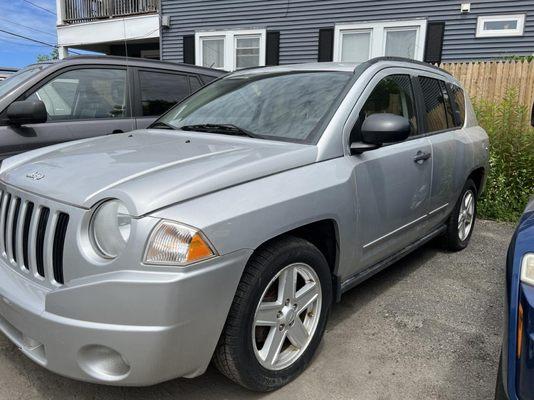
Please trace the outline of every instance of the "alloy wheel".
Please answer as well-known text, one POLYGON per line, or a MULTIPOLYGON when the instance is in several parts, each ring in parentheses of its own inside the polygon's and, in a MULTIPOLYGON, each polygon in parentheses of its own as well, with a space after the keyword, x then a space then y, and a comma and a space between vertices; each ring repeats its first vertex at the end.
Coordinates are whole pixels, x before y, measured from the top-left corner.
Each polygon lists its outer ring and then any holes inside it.
POLYGON ((265 368, 271 370, 280 370, 291 366, 305 351, 314 336, 321 314, 322 300, 321 284, 315 271, 309 265, 302 263, 296 263, 287 266, 277 273, 275 277, 270 281, 262 295, 255 311, 252 333, 254 352, 259 363, 265 368))

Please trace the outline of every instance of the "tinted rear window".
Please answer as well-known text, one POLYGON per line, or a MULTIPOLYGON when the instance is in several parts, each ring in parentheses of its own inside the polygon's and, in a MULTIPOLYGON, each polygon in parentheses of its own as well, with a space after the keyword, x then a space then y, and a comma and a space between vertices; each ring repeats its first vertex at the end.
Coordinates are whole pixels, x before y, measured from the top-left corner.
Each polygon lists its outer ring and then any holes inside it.
POLYGON ((181 75, 148 71, 139 71, 141 93, 142 111, 142 116, 155 116, 160 115, 190 94, 189 77, 185 75, 181 75))
POLYGON ((443 93, 440 85, 440 81, 436 79, 424 77, 419 77, 419 81, 422 89, 425 106, 427 128, 428 132, 434 132, 448 129, 447 116, 443 93))
POLYGON ((455 85, 451 84, 447 84, 451 99, 455 108, 456 121, 456 126, 460 127, 464 125, 465 119, 465 96, 463 90, 459 87, 455 85))

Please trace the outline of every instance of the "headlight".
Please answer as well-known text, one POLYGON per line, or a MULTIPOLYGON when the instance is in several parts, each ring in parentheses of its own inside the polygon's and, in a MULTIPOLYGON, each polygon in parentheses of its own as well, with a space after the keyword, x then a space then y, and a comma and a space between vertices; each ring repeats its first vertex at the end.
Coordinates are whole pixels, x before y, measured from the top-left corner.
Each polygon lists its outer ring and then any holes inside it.
POLYGON ((90 234, 93 242, 98 252, 103 256, 107 258, 115 258, 123 251, 130 236, 131 228, 131 218, 124 204, 118 200, 110 200, 101 204, 94 213, 90 225, 90 234))
POLYGON ((146 264, 167 265, 184 265, 212 257, 216 254, 201 232, 194 228, 186 226, 170 221, 161 221, 154 229, 149 239, 145 253, 144 261, 146 264))
POLYGON ((521 267, 521 281, 528 284, 534 285, 534 253, 528 253, 523 256, 521 267))

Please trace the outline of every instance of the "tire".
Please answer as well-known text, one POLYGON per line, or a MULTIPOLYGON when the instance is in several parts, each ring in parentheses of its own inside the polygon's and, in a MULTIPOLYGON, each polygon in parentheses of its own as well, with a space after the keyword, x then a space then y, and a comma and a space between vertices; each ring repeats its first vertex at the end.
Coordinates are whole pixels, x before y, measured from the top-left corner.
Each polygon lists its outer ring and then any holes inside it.
POLYGON ((502 350, 499 359, 499 364, 496 382, 495 396, 495 400, 508 400, 506 395, 505 393, 503 381, 502 370, 502 350))
POLYGON ((332 279, 328 264, 324 256, 316 247, 306 240, 288 236, 265 246, 257 251, 248 263, 241 279, 222 334, 214 355, 214 364, 223 374, 235 382, 251 390, 265 392, 278 389, 293 380, 306 369, 318 347, 323 336, 332 301, 332 279), (289 296, 285 287, 296 287, 295 294, 289 303, 283 300, 289 296), (259 316, 263 309, 260 304, 266 309, 265 321, 274 322, 271 326, 260 326, 264 323, 259 316), (297 277, 294 284, 285 286, 282 282, 289 282, 290 277, 297 277), (272 355, 271 349, 281 349, 278 357, 272 355), (268 346, 267 343, 280 343, 279 346, 268 346), (302 326, 307 336, 302 334, 302 326), (306 291, 306 298, 302 296, 306 291), (298 347, 293 343, 300 343, 298 347))
POLYGON ((447 229, 444 238, 444 244, 446 248, 451 251, 459 251, 466 248, 472 235, 476 219, 477 199, 478 194, 475 183, 470 179, 468 179, 454 208, 447 222, 447 229), (464 221, 471 219, 469 226, 469 231, 461 233, 461 212, 464 221), (471 196, 472 206, 471 212, 465 212, 463 204, 465 204, 467 196, 471 196))

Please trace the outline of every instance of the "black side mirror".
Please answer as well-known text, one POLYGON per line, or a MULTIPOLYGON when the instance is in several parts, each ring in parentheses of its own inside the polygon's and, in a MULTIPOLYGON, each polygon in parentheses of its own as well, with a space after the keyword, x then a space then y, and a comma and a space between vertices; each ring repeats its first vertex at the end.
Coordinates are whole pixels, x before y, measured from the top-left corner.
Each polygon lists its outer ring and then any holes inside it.
POLYGON ((39 100, 27 100, 25 101, 14 101, 7 109, 7 117, 10 124, 19 126, 21 125, 43 123, 47 121, 48 114, 47 113, 45 104, 39 100))
POLYGON ((411 129, 410 121, 406 118, 397 115, 385 113, 369 115, 364 121, 361 128, 361 133, 362 143, 351 143, 351 152, 354 154, 359 154, 367 150, 375 149, 386 143, 391 143, 400 142, 406 139, 410 135, 411 129))

